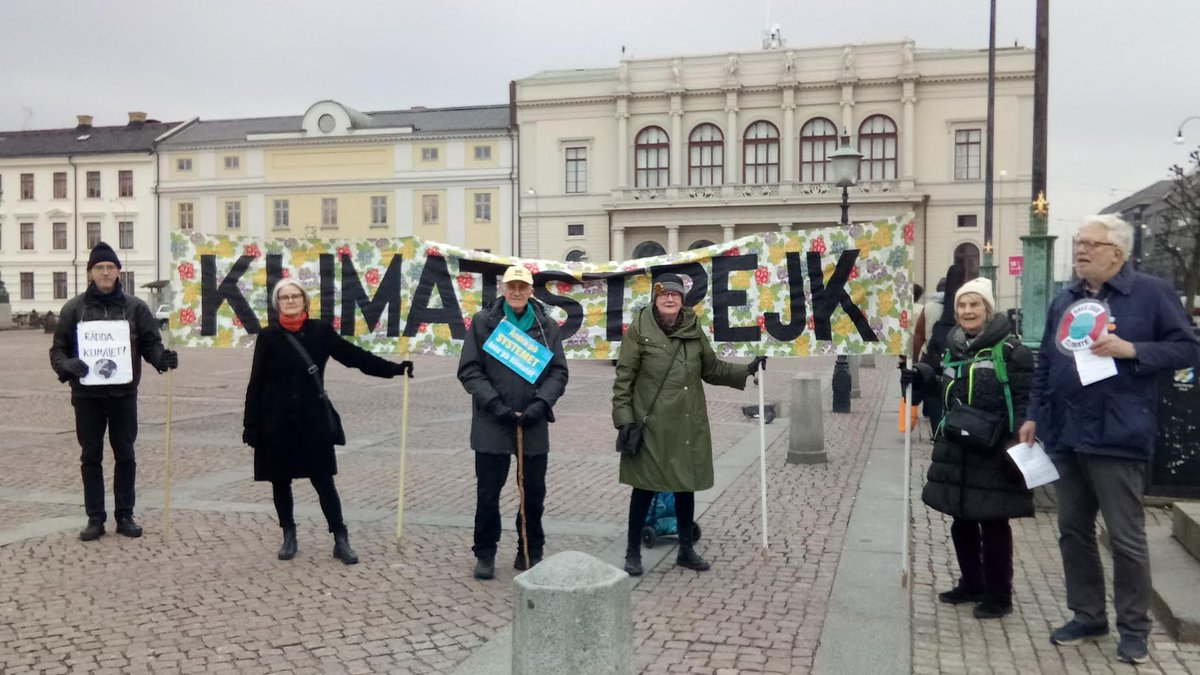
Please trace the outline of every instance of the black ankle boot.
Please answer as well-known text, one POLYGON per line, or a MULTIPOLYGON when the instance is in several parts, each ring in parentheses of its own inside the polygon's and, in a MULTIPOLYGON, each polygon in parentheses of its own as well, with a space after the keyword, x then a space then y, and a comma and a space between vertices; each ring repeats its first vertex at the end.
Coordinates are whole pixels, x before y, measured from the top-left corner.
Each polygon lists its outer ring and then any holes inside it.
POLYGON ((637 577, 642 576, 643 572, 640 550, 640 546, 636 548, 627 549, 625 556, 624 570, 632 577, 637 577))
POLYGON ((339 532, 334 534, 335 544, 333 551, 333 556, 347 565, 357 564, 359 560, 356 554, 351 548, 348 541, 348 534, 345 532, 339 532))
POLYGON ((677 565, 698 571, 705 571, 710 569, 710 563, 704 559, 696 552, 691 544, 687 544, 681 543, 679 549, 677 556, 677 565))
POLYGON ((290 560, 294 558, 297 552, 297 548, 296 527, 285 527, 283 530, 283 539, 281 547, 278 552, 277 556, 279 560, 290 560))

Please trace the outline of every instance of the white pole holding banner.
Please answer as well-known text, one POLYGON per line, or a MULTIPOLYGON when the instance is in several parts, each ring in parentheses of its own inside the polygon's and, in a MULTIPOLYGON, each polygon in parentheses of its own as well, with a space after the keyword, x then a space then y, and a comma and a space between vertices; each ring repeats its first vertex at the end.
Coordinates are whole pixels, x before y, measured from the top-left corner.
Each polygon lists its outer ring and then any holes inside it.
MULTIPOLYGON (((904 435, 904 468, 902 500, 902 556, 901 585, 903 589, 907 587, 910 571, 909 541, 910 535, 910 490, 911 468, 911 434, 913 422, 909 409, 911 405, 907 391, 902 384, 901 406, 899 412, 904 435)), ((907 359, 901 355, 900 360, 900 368, 905 369, 907 359)))
POLYGON ((760 489, 762 520, 762 552, 765 558, 768 554, 768 524, 766 470, 765 465, 766 458, 765 423, 766 425, 764 398, 765 382, 765 363, 761 363, 756 375, 756 380, 758 384, 758 395, 760 442, 760 489))
MULTIPOLYGON (((167 380, 166 385, 165 431, 163 469, 164 473, 163 482, 164 489, 163 502, 163 532, 164 538, 169 537, 170 531, 170 509, 172 436, 171 432, 173 387, 173 375, 174 369, 168 369, 166 373, 167 380)), ((170 327, 168 325, 166 350, 172 347, 170 327)))

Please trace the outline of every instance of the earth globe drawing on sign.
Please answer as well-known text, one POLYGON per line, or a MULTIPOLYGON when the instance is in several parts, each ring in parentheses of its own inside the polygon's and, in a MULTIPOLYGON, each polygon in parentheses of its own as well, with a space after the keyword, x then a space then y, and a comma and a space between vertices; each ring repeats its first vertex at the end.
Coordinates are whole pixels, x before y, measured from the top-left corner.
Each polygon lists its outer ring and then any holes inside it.
POLYGON ((1085 338, 1092 330, 1096 323, 1096 314, 1085 311, 1075 316, 1068 329, 1068 334, 1070 338, 1077 340, 1085 338))
POLYGON ((1107 330, 1109 319, 1109 311, 1106 305, 1094 299, 1084 299, 1071 304, 1066 308, 1057 323, 1056 338, 1057 347, 1062 351, 1068 353, 1088 349, 1107 330))

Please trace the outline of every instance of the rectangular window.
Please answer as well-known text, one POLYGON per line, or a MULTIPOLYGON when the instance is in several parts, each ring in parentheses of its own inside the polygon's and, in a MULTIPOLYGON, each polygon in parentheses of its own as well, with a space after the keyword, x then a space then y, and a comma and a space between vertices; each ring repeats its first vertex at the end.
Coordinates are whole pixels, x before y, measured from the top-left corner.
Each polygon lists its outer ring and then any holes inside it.
POLYGON ((119 224, 119 249, 130 249, 134 248, 133 221, 121 221, 119 224))
POLYGON ((388 207, 388 200, 386 196, 371 196, 371 226, 386 226, 388 221, 387 219, 388 207))
POLYGON ((21 199, 26 200, 34 199, 34 174, 30 173, 22 173, 20 177, 21 187, 21 199))
POLYGON ((86 245, 88 249, 94 248, 101 240, 101 226, 100 222, 88 222, 86 225, 86 245))
POLYGON ((957 228, 973 228, 977 227, 977 217, 975 214, 957 215, 957 228))
POLYGON ((34 250, 34 223, 20 223, 20 250, 34 250))
POLYGON ((489 223, 492 219, 492 214, 491 193, 476 193, 474 196, 474 219, 476 223, 489 223))
POLYGON ((53 176, 53 197, 56 199, 63 199, 67 198, 67 176, 66 172, 55 172, 53 176))
POLYGON ((53 295, 54 299, 65 299, 67 296, 67 272, 53 272, 53 295))
POLYGON ((227 170, 238 170, 240 167, 240 157, 236 156, 225 156, 224 159, 224 168, 227 170))
POLYGON ((434 147, 426 147, 421 149, 421 162, 434 162, 438 161, 438 148, 434 147))
POLYGON ((22 300, 30 300, 34 299, 34 276, 32 272, 22 272, 20 275, 20 291, 22 300))
POLYGON ((289 200, 284 199, 274 200, 274 229, 285 229, 289 227, 290 223, 289 204, 289 200))
POLYGON ((575 224, 567 224, 567 237, 581 237, 585 236, 585 225, 581 223, 575 224))
POLYGON ((236 201, 227 201, 225 204, 225 219, 227 229, 240 229, 241 225, 241 203, 236 201))
POLYGON ((426 225, 439 224, 439 200, 438 195, 422 195, 422 223, 426 225))
POLYGON ((955 131, 954 180, 981 180, 981 141, 982 133, 980 129, 965 129, 955 131))
POLYGON ((322 198, 322 227, 337 227, 338 223, 338 209, 337 198, 322 198))
POLYGON ((181 230, 193 230, 194 222, 193 218, 194 214, 194 207, 192 203, 180 203, 178 206, 178 225, 181 230))
POLYGON ((587 147, 567 147, 565 151, 565 173, 566 179, 565 192, 569 194, 579 194, 587 192, 587 147))
POLYGON ((132 197, 134 192, 133 187, 133 172, 130 170, 120 170, 118 176, 118 197, 132 197))
POLYGON ((66 250, 67 246, 67 223, 63 222, 56 222, 52 224, 53 232, 53 250, 66 250))
POLYGON ((86 175, 86 194, 87 198, 101 198, 100 171, 89 171, 86 175))
POLYGON ((487 145, 481 146, 474 146, 474 159, 477 161, 490 161, 492 157, 491 146, 487 145))
POLYGON ((119 273, 119 278, 124 292, 129 295, 134 295, 136 286, 134 272, 130 271, 123 271, 119 273))
POLYGON ((178 158, 176 164, 177 170, 182 172, 187 171, 191 171, 192 167, 192 160, 189 158, 178 158))

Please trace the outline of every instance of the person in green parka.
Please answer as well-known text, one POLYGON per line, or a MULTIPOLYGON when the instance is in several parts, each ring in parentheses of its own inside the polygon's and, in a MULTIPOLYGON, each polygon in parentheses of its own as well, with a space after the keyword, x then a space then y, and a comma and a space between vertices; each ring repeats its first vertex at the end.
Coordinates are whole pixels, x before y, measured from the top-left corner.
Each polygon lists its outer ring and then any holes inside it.
POLYGON ((630 502, 625 571, 634 577, 642 574, 640 535, 655 492, 674 492, 680 544, 676 564, 698 571, 707 570, 711 565, 695 551, 691 537, 694 518, 694 492, 711 488, 714 481, 711 438, 703 383, 744 389, 746 378, 764 366, 766 357, 757 357, 747 366, 718 359, 693 309, 684 306, 684 286, 678 274, 661 274, 653 287, 653 304, 636 312, 622 341, 613 388, 613 422, 623 440, 637 422, 644 426, 642 441, 635 455, 622 454, 620 462, 620 482, 633 487, 630 502))

